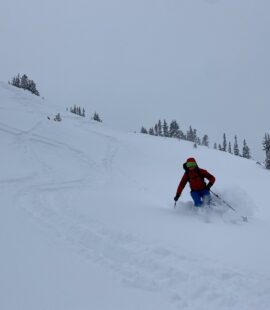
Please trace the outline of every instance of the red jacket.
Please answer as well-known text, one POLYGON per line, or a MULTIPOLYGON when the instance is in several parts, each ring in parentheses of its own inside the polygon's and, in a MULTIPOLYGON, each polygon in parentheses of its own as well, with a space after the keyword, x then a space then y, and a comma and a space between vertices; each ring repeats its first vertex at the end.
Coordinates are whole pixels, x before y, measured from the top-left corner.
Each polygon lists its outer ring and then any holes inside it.
POLYGON ((176 195, 181 195, 182 192, 188 181, 190 184, 191 191, 194 191, 201 190, 205 189, 206 185, 204 178, 208 179, 209 183, 211 183, 211 185, 213 185, 215 181, 215 177, 205 170, 204 169, 196 168, 197 169, 187 170, 183 176, 179 184, 176 195))

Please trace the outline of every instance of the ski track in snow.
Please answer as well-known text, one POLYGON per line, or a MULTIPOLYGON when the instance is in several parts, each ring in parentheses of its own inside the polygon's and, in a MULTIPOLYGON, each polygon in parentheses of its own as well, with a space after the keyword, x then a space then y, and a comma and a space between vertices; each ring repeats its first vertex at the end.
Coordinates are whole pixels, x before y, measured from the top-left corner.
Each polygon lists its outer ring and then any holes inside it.
MULTIPOLYGON (((67 189, 79 191, 83 184, 87 188, 93 187, 89 173, 82 173, 80 177, 73 179, 68 178, 58 182, 40 182, 34 176, 24 179, 25 184, 14 197, 14 204, 23 206, 27 212, 36 220, 41 223, 43 228, 48 230, 86 259, 103 266, 118 278, 124 285, 139 289, 152 291, 165 296, 179 309, 205 310, 218 309, 232 309, 251 310, 258 309, 265 305, 264 309, 270 308, 270 291, 264 289, 270 286, 270 280, 257 275, 253 275, 248 272, 236 270, 225 266, 219 262, 193 258, 183 254, 180 249, 172 249, 162 245, 149 243, 127 232, 119 231, 108 228, 98 221, 81 215, 76 212, 76 206, 69 206, 64 196, 67 189)), ((64 143, 34 134, 29 130, 26 134, 28 139, 33 143, 29 151, 35 159, 41 163, 45 171, 49 168, 35 148, 36 144, 42 143, 65 151, 87 164, 89 172, 94 167, 103 171, 102 175, 111 174, 115 157, 119 148, 117 140, 105 136, 107 145, 105 156, 101 161, 101 165, 93 161, 90 157, 79 150, 64 143)), ((18 134, 16 129, 8 129, 14 134, 18 134)), ((6 180, 7 183, 13 180, 6 180)))

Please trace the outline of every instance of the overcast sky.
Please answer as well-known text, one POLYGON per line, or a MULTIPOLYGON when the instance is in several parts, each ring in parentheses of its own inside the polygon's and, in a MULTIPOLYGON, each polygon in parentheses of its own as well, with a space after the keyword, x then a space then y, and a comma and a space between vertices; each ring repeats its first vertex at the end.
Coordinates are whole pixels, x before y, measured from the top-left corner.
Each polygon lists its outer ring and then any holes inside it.
POLYGON ((227 133, 229 139, 233 141, 233 134, 239 134, 239 145, 242 146, 242 139, 246 138, 254 156, 262 158, 261 141, 265 132, 270 132, 269 116, 270 112, 269 97, 270 93, 270 0, 264 0, 97 0, 93 1, 89 0, 16 0, 8 1, 0 0, 0 80, 5 81, 9 80, 18 73, 25 73, 36 82, 40 92, 47 100, 56 101, 65 107, 77 104, 85 107, 88 113, 98 112, 106 124, 128 130, 140 130, 141 124, 149 128, 159 119, 176 119, 185 131, 190 124, 198 130, 200 135, 209 133, 211 145, 215 142, 221 143, 223 131, 227 133))

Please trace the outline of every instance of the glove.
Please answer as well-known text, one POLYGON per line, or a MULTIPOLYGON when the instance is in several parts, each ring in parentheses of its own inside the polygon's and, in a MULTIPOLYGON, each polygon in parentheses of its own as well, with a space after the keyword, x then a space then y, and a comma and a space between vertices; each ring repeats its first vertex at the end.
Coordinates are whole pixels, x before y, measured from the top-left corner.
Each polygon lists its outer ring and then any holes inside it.
POLYGON ((214 185, 212 183, 208 183, 206 186, 206 190, 210 191, 210 188, 214 185))
POLYGON ((177 202, 180 196, 180 194, 176 194, 175 198, 174 196, 174 201, 177 202))

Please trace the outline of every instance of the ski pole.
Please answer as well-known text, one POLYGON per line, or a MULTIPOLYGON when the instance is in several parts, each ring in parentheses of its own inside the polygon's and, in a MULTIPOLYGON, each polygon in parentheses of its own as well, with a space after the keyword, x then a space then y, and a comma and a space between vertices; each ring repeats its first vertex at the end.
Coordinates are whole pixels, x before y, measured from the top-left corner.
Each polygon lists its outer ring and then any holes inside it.
POLYGON ((226 205, 231 209, 236 212, 237 212, 234 208, 223 199, 217 194, 215 193, 211 190, 210 191, 211 193, 218 198, 226 205))
MULTIPOLYGON (((233 207, 222 198, 217 194, 211 190, 210 191, 213 195, 221 200, 224 204, 235 212, 238 213, 233 207)), ((247 216, 241 216, 243 221, 247 222, 247 216)))

